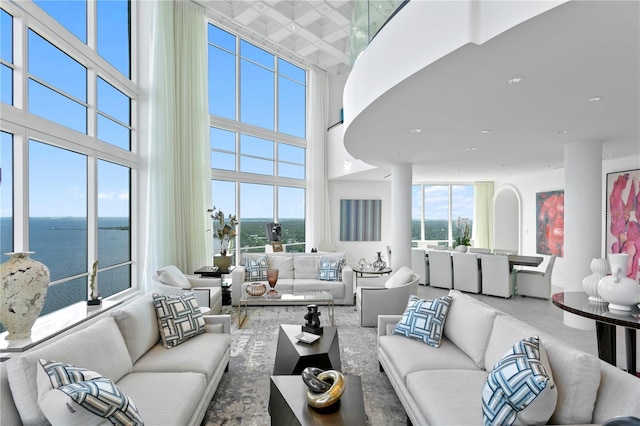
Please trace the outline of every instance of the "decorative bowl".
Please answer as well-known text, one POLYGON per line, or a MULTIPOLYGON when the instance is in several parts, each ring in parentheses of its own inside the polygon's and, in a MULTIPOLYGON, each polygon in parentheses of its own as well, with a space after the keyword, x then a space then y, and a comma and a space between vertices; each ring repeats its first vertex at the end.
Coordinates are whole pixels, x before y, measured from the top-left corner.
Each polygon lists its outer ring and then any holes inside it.
POLYGON ((247 294, 251 296, 261 296, 265 293, 267 289, 266 285, 262 283, 256 282, 257 283, 252 283, 247 286, 246 289, 247 294))

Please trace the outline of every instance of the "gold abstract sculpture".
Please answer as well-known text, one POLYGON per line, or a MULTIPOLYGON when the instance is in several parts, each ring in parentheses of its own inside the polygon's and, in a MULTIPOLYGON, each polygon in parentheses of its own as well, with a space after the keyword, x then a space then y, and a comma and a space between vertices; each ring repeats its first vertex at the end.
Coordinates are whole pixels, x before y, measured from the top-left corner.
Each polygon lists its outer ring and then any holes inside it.
POLYGON ((315 408, 325 408, 330 406, 337 402, 344 392, 346 383, 343 374, 335 370, 330 370, 324 371, 318 368, 308 367, 303 370, 302 378, 307 386, 306 397, 308 404, 315 408))

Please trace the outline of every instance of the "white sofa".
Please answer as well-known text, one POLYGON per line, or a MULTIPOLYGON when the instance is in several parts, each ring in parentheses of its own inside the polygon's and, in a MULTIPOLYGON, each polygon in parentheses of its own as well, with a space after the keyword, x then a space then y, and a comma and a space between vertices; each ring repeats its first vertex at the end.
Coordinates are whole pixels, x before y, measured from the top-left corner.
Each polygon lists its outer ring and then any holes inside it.
POLYGON ((48 424, 37 402, 36 364, 40 358, 52 361, 59 361, 97 372, 113 381, 134 403, 146 425, 200 425, 223 374, 228 368, 230 353, 230 315, 204 316, 207 330, 168 350, 161 343, 156 314, 151 294, 145 294, 93 323, 43 346, 1 363, 1 394, 0 425, 44 425, 48 424))
POLYGON ((600 360, 595 356, 576 349, 459 291, 453 290, 449 293, 453 298, 444 325, 444 336, 440 347, 436 348, 419 341, 390 333, 402 316, 380 316, 378 322, 378 357, 381 369, 386 373, 406 412, 409 421, 414 425, 483 425, 482 395, 484 384, 495 363, 519 340, 538 335, 547 353, 557 391, 557 403, 549 424, 582 424, 601 423, 616 416, 640 416, 640 379, 600 360))
POLYGON ((267 280, 249 280, 245 270, 244 259, 246 257, 252 260, 265 256, 267 260, 269 269, 279 269, 279 275, 276 286, 276 291, 304 292, 325 290, 331 292, 336 305, 354 305, 354 288, 355 274, 352 268, 346 265, 346 254, 342 252, 326 253, 247 253, 241 257, 239 266, 232 271, 232 304, 236 306, 242 294, 246 292, 247 285, 252 282, 263 282, 269 288, 267 280), (345 265, 342 269, 342 281, 327 281, 319 279, 320 269, 320 263, 322 256, 334 260, 345 259, 345 265))

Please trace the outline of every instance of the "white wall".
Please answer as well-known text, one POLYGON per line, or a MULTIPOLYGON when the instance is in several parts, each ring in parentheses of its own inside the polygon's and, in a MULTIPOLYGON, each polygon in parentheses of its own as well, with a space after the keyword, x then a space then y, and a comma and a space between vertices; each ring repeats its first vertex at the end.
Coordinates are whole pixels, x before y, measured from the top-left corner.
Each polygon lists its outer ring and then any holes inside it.
MULTIPOLYGON (((521 240, 522 254, 534 255, 536 250, 536 208, 535 199, 536 193, 564 189, 564 168, 543 171, 539 173, 513 177, 509 179, 495 181, 495 194, 505 185, 512 185, 519 191, 522 201, 522 227, 521 240)), ((603 167, 602 188, 605 188, 606 174, 613 172, 640 168, 640 156, 632 156, 620 159, 603 161, 603 167)), ((565 274, 563 258, 556 258, 553 274, 553 285, 563 286, 565 274)), ((592 231, 602 233, 603 246, 601 256, 604 257, 604 241, 606 205, 605 195, 601 194, 603 215, 600 229, 592 231)), ((543 263, 542 268, 547 264, 543 263)))
POLYGON ((343 107, 343 94, 345 85, 349 74, 345 73, 346 74, 329 75, 329 96, 328 103, 329 101, 328 115, 329 125, 331 126, 341 121, 340 111, 343 107))
POLYGON ((371 263, 375 259, 378 251, 382 252, 383 260, 389 264, 386 254, 386 246, 390 244, 391 202, 391 185, 389 181, 352 181, 334 180, 329 182, 330 223, 331 227, 331 239, 337 251, 343 251, 347 253, 347 263, 352 266, 357 265, 359 259, 364 258, 371 263), (382 218, 381 241, 340 241, 340 199, 378 199, 382 201, 382 218))

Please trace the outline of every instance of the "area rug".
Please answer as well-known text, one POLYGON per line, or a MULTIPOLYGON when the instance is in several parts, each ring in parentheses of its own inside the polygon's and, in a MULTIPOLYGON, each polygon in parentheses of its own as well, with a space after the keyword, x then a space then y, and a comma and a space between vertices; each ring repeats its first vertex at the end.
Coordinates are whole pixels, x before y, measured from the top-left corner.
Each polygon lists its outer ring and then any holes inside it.
MULTIPOLYGON (((249 316, 245 321, 242 329, 238 329, 237 318, 237 311, 226 305, 221 313, 232 314, 231 341, 231 354, 229 370, 223 377, 210 404, 202 424, 207 426, 230 425, 264 426, 271 423, 268 408, 270 388, 270 376, 273 372, 279 324, 304 324, 305 306, 259 306, 249 307, 249 316)), ((406 415, 385 373, 380 372, 377 357, 377 331, 375 327, 367 328, 360 327, 358 314, 353 306, 335 306, 335 325, 338 329, 338 333, 343 373, 361 376, 368 425, 375 426, 406 424, 406 415)), ((327 308, 319 306, 323 326, 329 325, 327 308)))

